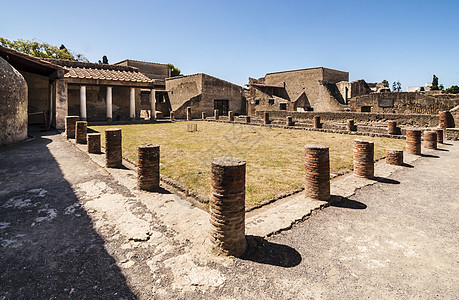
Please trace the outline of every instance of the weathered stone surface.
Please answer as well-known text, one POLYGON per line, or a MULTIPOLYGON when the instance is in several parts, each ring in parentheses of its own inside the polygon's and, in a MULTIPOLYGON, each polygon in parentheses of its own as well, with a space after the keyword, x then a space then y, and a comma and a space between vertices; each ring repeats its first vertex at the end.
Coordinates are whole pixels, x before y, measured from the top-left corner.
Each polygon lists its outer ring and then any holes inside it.
POLYGON ((88 152, 96 154, 101 153, 101 134, 99 133, 90 133, 92 134, 87 134, 87 142, 88 152))
POLYGON ((433 149, 437 149, 437 136, 436 132, 432 131, 425 131, 424 134, 424 148, 433 149))
POLYGON ((138 146, 138 157, 137 180, 137 185, 139 189, 144 190, 150 191, 154 191, 158 189, 160 185, 160 145, 155 145, 150 144, 138 146))
POLYGON ((214 116, 215 120, 219 120, 219 111, 220 110, 216 109, 214 111, 214 116))
POLYGON ((354 119, 348 119, 346 122, 346 127, 347 131, 356 131, 356 128, 354 123, 354 119))
POLYGON ((399 134, 399 133, 396 121, 391 120, 387 122, 388 126, 388 134, 394 135, 399 134))
POLYGON ((191 107, 187 107, 186 112, 186 117, 188 121, 192 120, 191 107))
POLYGON ((443 143, 444 131, 444 129, 440 129, 436 128, 438 129, 433 129, 433 130, 437 135, 437 143, 443 143))
POLYGON ((321 126, 322 124, 320 122, 320 116, 316 115, 315 117, 314 115, 314 128, 320 128, 323 126, 321 126))
POLYGON ((403 165, 403 151, 401 150, 390 149, 386 149, 386 163, 392 165, 403 165))
POLYGON ((367 178, 374 178, 374 142, 364 141, 359 139, 355 139, 353 145, 353 160, 354 168, 353 172, 355 176, 367 178))
POLYGON ((229 111, 228 114, 228 118, 230 122, 233 122, 234 120, 234 115, 233 111, 229 111))
POLYGON ((270 122, 269 116, 269 112, 264 112, 264 116, 263 120, 265 125, 269 124, 270 122))
POLYGON ((305 145, 305 192, 306 196, 317 200, 328 201, 330 198, 330 170, 329 151, 329 147, 321 145, 305 145))
POLYGON ((439 115, 439 127, 443 129, 446 128, 455 128, 454 119, 452 115, 451 112, 447 111, 441 111, 439 115))
POLYGON ((421 130, 415 129, 407 129, 406 132, 406 149, 408 153, 417 155, 421 155, 421 130))
POLYGON ((23 76, 13 67, 6 61, 0 57, 0 139, 0 146, 6 145, 27 139, 28 101, 28 91, 27 84, 23 76))
POLYGON ((76 122, 79 121, 79 116, 66 116, 65 119, 65 131, 67 139, 74 139, 75 137, 76 126, 76 122))
POLYGON ((76 124, 75 137, 76 135, 76 143, 82 144, 86 144, 87 142, 87 122, 85 121, 77 121, 76 124))
POLYGON ((111 168, 122 167, 122 134, 121 129, 114 128, 105 130, 106 148, 106 166, 111 168))

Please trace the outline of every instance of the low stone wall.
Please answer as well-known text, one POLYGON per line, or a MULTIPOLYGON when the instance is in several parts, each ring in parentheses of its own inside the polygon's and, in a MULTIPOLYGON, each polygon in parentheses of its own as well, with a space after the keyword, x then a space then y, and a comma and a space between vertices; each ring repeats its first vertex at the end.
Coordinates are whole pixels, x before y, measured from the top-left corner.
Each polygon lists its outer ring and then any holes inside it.
MULTIPOLYGON (((298 120, 309 120, 313 121, 314 116, 320 116, 321 122, 333 122, 346 123, 348 119, 353 119, 357 123, 363 123, 367 124, 385 122, 389 120, 393 120, 397 122, 398 125, 402 125, 420 127, 436 127, 439 123, 439 115, 419 114, 404 114, 382 113, 372 113, 350 112, 301 112, 279 111, 270 111, 270 119, 281 119, 283 122, 287 116, 292 116, 295 123, 298 120)), ((263 118, 263 111, 257 111, 256 114, 258 118, 263 118)))
POLYGON ((446 139, 451 140, 459 140, 459 128, 447 128, 446 131, 446 139))

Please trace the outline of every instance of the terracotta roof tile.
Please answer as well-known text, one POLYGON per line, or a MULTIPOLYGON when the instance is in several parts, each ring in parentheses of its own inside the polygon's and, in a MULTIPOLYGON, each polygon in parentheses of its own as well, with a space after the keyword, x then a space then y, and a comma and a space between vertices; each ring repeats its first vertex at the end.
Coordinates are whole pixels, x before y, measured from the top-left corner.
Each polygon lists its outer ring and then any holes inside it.
POLYGON ((63 77, 70 78, 92 79, 99 80, 107 80, 120 81, 131 82, 150 83, 156 81, 149 78, 140 72, 134 71, 110 70, 99 69, 87 68, 74 67, 64 66, 69 71, 63 77))

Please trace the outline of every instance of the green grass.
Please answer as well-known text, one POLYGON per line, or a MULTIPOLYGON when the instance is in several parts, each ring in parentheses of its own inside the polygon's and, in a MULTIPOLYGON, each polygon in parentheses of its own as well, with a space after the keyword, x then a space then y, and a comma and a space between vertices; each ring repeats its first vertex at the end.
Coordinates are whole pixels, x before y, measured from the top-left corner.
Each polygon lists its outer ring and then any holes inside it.
POLYGON ((101 133, 104 142, 104 129, 112 127, 121 128, 123 137, 123 155, 137 162, 137 146, 144 144, 159 144, 161 153, 161 173, 179 182, 190 190, 207 196, 210 184, 210 168, 212 159, 216 157, 230 156, 244 159, 247 163, 246 186, 246 206, 252 206, 269 199, 277 194, 295 189, 303 185, 304 167, 303 156, 305 144, 322 144, 330 147, 330 164, 332 173, 343 169, 352 170, 352 141, 357 138, 375 142, 375 160, 385 156, 385 148, 403 149, 405 142, 404 140, 355 136, 312 131, 290 130, 275 128, 208 122, 193 121, 158 124, 127 125, 115 126, 91 126, 90 128, 101 133), (198 132, 187 132, 187 124, 194 124, 198 126, 198 132))

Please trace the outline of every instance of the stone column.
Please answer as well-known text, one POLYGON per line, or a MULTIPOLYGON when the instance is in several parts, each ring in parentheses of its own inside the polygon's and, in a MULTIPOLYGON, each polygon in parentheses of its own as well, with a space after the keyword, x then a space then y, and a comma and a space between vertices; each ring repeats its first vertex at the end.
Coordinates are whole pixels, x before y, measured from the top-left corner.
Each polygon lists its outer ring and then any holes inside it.
POLYGON ((328 201, 330 198, 330 172, 329 151, 329 147, 321 145, 305 145, 305 190, 306 196, 317 200, 328 201))
POLYGON ((415 129, 406 129, 406 149, 408 153, 417 155, 421 155, 421 130, 415 129))
POLYGON ((129 115, 131 120, 134 120, 136 116, 135 107, 135 88, 131 87, 130 90, 130 113, 129 115))
POLYGON ((192 119, 191 111, 191 107, 187 107, 186 113, 186 117, 188 121, 191 121, 192 119))
POLYGON ((170 113, 170 121, 174 121, 174 113, 172 110, 170 113))
POLYGON ((451 112, 447 111, 441 111, 439 117, 439 127, 443 129, 448 128, 455 128, 454 119, 452 115, 451 112))
POLYGON ((210 236, 213 246, 214 251, 228 255, 239 256, 243 255, 247 247, 245 235, 245 182, 246 162, 240 159, 229 157, 213 158, 211 170, 210 213, 210 236))
POLYGON ((219 111, 220 110, 216 109, 214 111, 214 116, 215 120, 219 120, 219 111))
POLYGON ((106 129, 105 132, 106 156, 106 167, 114 168, 122 166, 122 134, 121 129, 114 128, 112 129, 106 129))
POLYGON ((355 139, 353 145, 353 160, 354 168, 353 172, 355 176, 367 178, 374 178, 374 142, 364 141, 359 139, 355 139))
POLYGON ((386 164, 395 165, 403 165, 403 152, 402 150, 386 149, 386 156, 385 161, 386 159, 386 164))
POLYGON ((206 112, 202 112, 202 120, 206 120, 207 118, 206 112))
POLYGON ((101 153, 101 134, 99 133, 90 133, 92 134, 87 134, 87 140, 88 152, 96 154, 101 153))
POLYGON ((347 132, 348 131, 355 131, 355 127, 354 120, 352 119, 348 119, 346 125, 347 132))
POLYGON ((438 143, 442 144, 443 142, 444 130, 442 129, 438 129, 438 128, 433 130, 437 135, 437 143, 438 143))
POLYGON ((229 111, 228 114, 228 118, 230 122, 233 122, 234 120, 234 115, 233 111, 229 111))
POLYGON ((293 126, 293 123, 292 116, 287 116, 286 119, 286 126, 293 126))
POLYGON ((264 112, 263 119, 264 125, 266 125, 270 123, 269 114, 269 112, 264 112))
POLYGON ((315 117, 314 115, 314 128, 320 128, 322 127, 320 121, 320 116, 316 115, 315 117))
POLYGON ((77 121, 76 124, 76 130, 75 134, 76 138, 76 143, 81 144, 86 144, 87 142, 87 122, 85 121, 77 121))
POLYGON ((112 87, 108 86, 107 85, 106 98, 106 120, 109 122, 113 121, 112 120, 113 103, 112 102, 112 87))
POLYGON ((151 116, 150 120, 156 120, 156 103, 155 90, 153 89, 151 89, 150 94, 150 98, 151 112, 151 116))
POLYGON ((250 116, 245 116, 245 123, 250 123, 251 121, 251 120, 250 116))
POLYGON ((138 154, 137 185, 140 190, 153 191, 157 190, 160 186, 160 145, 155 145, 150 144, 138 146, 138 154))
POLYGON ((80 119, 84 121, 87 119, 86 99, 86 86, 80 86, 80 119))
POLYGON ((64 129, 65 127, 65 118, 68 114, 68 85, 66 81, 65 80, 57 79, 54 85, 55 91, 53 94, 55 95, 56 99, 55 98, 56 104, 56 128, 59 129, 64 129))
POLYGON ((65 119, 65 131, 67 139, 74 139, 75 137, 76 122, 79 121, 79 116, 66 116, 65 119))
POLYGON ((393 120, 389 121, 388 122, 388 134, 393 135, 394 135, 398 134, 398 130, 396 121, 391 121, 393 120))
POLYGON ((433 131, 425 131, 424 134, 424 148, 431 149, 437 149, 437 134, 433 131))

